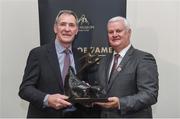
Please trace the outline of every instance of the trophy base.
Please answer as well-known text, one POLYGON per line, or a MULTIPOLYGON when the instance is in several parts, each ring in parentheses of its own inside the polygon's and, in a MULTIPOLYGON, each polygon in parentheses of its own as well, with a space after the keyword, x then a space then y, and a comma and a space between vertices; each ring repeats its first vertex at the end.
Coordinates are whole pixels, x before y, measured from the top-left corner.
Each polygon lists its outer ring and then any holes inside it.
POLYGON ((108 102, 108 99, 106 98, 75 98, 71 99, 66 100, 72 103, 87 103, 100 102, 108 102))

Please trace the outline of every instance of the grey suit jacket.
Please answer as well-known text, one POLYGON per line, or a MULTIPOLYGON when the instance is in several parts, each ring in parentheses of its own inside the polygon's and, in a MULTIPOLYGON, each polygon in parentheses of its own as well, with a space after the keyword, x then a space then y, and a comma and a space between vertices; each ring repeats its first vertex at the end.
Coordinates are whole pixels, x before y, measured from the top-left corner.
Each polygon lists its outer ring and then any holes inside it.
MULTIPOLYGON (((62 114, 63 109, 57 110, 54 109, 49 107, 44 108, 43 105, 43 101, 46 94, 53 94, 57 93, 64 94, 64 89, 62 84, 62 80, 60 70, 57 56, 55 48, 55 44, 54 41, 50 43, 40 47, 38 47, 32 50, 31 51, 28 58, 23 78, 23 80, 20 86, 19 92, 19 96, 23 99, 29 102, 30 102, 27 117, 43 118, 46 117, 64 117, 63 112, 62 114)), ((80 66, 79 57, 81 57, 81 53, 79 53, 76 49, 72 49, 75 61, 76 70, 78 71, 78 70, 80 66)))
POLYGON ((114 96, 119 97, 120 103, 120 110, 118 109, 102 109, 101 117, 130 117, 137 118, 144 117, 142 118, 148 117, 152 117, 152 113, 151 106, 157 102, 158 92, 158 74, 156 62, 154 58, 151 54, 135 49, 131 46, 122 60, 120 64, 121 70, 121 71, 114 73, 111 78, 109 84, 108 81, 108 76, 111 62, 112 58, 112 54, 108 55, 102 59, 99 65, 97 79, 102 86, 104 87, 107 92, 107 97, 112 97, 114 96))

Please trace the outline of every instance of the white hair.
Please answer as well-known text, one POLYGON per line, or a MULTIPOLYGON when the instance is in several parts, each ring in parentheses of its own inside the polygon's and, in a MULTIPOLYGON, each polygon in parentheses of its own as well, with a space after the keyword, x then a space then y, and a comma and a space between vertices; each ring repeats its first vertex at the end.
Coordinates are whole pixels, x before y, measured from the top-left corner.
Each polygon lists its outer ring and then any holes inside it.
POLYGON ((119 16, 115 16, 117 17, 112 17, 114 18, 109 19, 108 24, 111 22, 119 21, 123 21, 124 24, 127 30, 131 29, 130 28, 130 25, 126 18, 119 16))

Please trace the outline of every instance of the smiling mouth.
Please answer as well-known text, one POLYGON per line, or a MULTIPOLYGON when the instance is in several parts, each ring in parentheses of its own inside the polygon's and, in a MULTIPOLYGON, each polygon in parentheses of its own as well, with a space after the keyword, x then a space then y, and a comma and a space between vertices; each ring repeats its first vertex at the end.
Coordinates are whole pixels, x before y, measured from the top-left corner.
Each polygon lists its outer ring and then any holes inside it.
POLYGON ((70 37, 72 35, 68 34, 61 34, 65 37, 70 37))
POLYGON ((112 41, 120 41, 122 39, 112 39, 112 41))

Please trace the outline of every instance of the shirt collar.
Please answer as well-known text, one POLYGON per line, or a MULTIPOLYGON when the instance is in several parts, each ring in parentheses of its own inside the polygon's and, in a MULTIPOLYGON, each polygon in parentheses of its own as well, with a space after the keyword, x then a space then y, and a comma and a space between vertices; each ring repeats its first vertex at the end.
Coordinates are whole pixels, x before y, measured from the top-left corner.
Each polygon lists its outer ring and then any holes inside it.
POLYGON ((128 45, 128 46, 124 48, 121 52, 118 53, 114 51, 113 55, 118 54, 123 58, 128 50, 131 46, 131 44, 128 45))
MULTIPOLYGON (((55 47, 57 51, 57 53, 62 54, 63 53, 65 49, 60 42, 56 39, 55 42, 55 47)), ((68 48, 70 51, 71 54, 72 52, 72 45, 68 48)))

